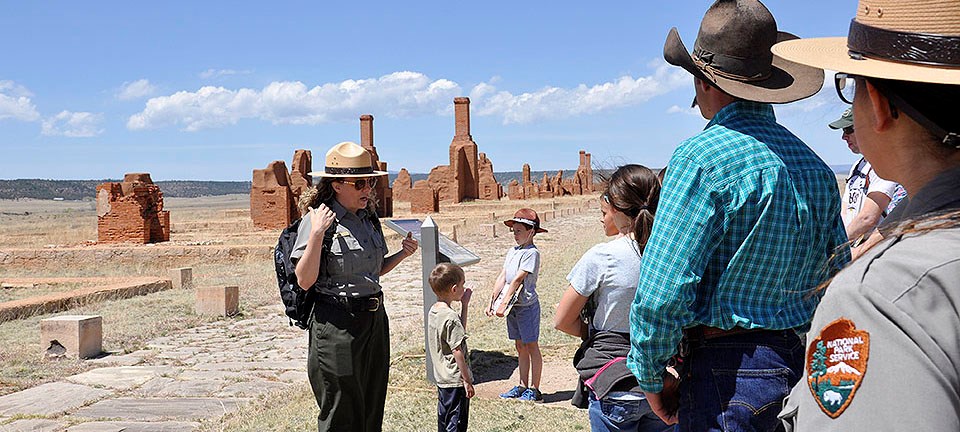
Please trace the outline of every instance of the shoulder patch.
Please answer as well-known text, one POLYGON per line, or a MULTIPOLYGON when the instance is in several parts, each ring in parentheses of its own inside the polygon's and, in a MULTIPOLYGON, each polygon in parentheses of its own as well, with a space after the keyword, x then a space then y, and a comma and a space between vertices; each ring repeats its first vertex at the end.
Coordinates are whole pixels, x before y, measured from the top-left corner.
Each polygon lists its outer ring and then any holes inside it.
POLYGON ((807 381, 809 389, 823 412, 832 418, 838 418, 850 404, 866 372, 869 353, 869 333, 864 330, 858 330, 853 322, 845 318, 839 318, 823 328, 818 335, 810 344, 806 355, 807 381))

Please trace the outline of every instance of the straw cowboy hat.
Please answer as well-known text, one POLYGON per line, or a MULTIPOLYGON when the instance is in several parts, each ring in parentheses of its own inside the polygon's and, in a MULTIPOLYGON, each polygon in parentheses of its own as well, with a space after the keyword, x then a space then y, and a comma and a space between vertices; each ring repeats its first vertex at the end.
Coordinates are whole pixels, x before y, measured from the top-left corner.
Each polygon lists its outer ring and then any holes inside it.
POLYGON ((520 223, 526 225, 535 229, 537 233, 544 233, 548 231, 540 226, 540 220, 535 210, 528 208, 522 208, 517 210, 512 218, 503 222, 507 226, 512 228, 515 223, 520 223))
POLYGON ((798 38, 791 34, 778 31, 774 17, 764 5, 756 0, 717 0, 707 11, 703 17, 693 52, 689 53, 680 38, 676 27, 670 30, 664 46, 664 58, 669 63, 683 68, 701 80, 708 82, 730 95, 745 100, 769 103, 784 103, 796 101, 813 95, 822 88, 824 78, 822 69, 797 64, 775 56, 770 49, 778 41, 798 38))
POLYGON ((314 171, 309 173, 310 176, 317 177, 344 178, 369 177, 376 177, 387 175, 387 172, 374 170, 372 166, 372 159, 370 153, 358 144, 351 142, 342 142, 332 147, 328 152, 327 151, 324 171, 314 171))
POLYGON ((953 0, 860 0, 855 17, 851 22, 847 37, 819 38, 795 40, 778 43, 772 50, 775 54, 799 63, 866 77, 936 84, 960 85, 960 2, 953 0))

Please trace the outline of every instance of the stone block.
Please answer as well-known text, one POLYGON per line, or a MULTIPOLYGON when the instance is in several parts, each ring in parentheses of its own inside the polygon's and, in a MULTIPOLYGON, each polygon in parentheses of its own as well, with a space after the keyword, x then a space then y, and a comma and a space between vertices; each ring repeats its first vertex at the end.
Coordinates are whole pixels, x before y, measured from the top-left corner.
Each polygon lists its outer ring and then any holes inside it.
POLYGON ((196 298, 195 306, 197 315, 207 315, 230 316, 239 313, 239 290, 238 286, 204 286, 195 288, 196 298))
POLYGON ((190 267, 183 267, 181 268, 176 268, 170 271, 172 287, 176 289, 193 289, 192 268, 190 267))
POLYGON ((74 315, 66 315, 41 320, 41 345, 44 350, 44 357, 49 358, 69 357, 82 359, 98 356, 102 351, 102 316, 74 315))
POLYGON ((493 224, 481 224, 481 231, 484 236, 492 237, 493 238, 497 237, 497 225, 499 225, 495 223, 493 224))

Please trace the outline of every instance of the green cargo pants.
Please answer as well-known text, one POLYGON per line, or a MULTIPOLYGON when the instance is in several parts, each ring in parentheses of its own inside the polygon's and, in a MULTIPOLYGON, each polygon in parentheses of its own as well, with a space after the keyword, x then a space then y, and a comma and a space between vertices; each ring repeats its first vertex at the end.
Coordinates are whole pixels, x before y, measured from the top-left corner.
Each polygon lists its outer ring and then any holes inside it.
POLYGON ((333 431, 381 432, 388 378, 390 350, 388 318, 382 306, 375 312, 350 312, 336 305, 318 302, 315 307, 309 333, 308 376, 320 411, 318 417, 318 432, 333 431))

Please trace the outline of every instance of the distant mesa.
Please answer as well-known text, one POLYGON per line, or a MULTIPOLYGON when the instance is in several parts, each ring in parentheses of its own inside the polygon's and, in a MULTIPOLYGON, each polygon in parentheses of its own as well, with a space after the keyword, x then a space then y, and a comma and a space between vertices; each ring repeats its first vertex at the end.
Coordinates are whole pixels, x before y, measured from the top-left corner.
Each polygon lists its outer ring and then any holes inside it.
POLYGON ((152 181, 149 173, 127 173, 122 182, 105 182, 96 187, 96 196, 98 223, 98 243, 119 243, 130 242, 142 244, 169 241, 170 233, 170 212, 163 210, 163 193, 152 181))

